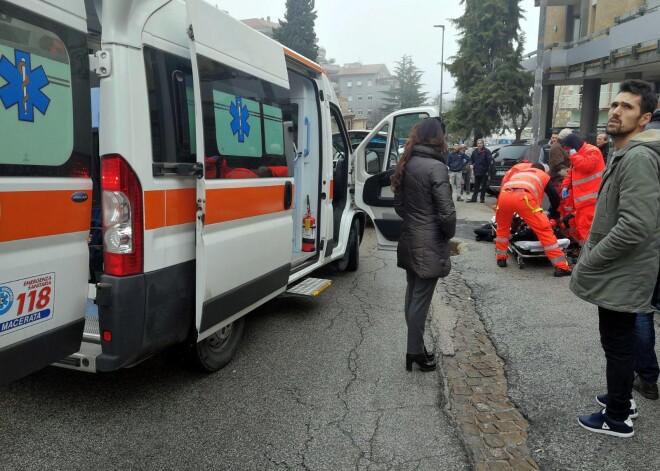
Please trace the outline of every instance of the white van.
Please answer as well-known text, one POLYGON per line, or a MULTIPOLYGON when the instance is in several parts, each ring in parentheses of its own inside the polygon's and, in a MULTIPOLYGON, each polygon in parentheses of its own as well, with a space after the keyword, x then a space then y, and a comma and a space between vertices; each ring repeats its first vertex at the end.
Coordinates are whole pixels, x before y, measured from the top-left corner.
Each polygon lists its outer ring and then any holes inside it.
POLYGON ((229 363, 241 337, 244 314, 285 291, 300 295, 317 295, 329 282, 308 277, 321 266, 334 262, 342 270, 358 269, 359 247, 367 215, 374 221, 381 246, 393 246, 402 222, 395 216, 388 182, 399 153, 396 143, 421 119, 434 114, 431 108, 399 111, 387 117, 373 132, 389 135, 388 146, 370 150, 368 138, 353 154, 332 87, 321 67, 244 25, 202 0, 121 0, 103 1, 0 0, 0 269, 0 385, 50 364, 94 372, 129 367, 172 345, 185 344, 193 364, 212 372, 229 363), (367 172, 365 164, 376 156, 380 167, 367 172))

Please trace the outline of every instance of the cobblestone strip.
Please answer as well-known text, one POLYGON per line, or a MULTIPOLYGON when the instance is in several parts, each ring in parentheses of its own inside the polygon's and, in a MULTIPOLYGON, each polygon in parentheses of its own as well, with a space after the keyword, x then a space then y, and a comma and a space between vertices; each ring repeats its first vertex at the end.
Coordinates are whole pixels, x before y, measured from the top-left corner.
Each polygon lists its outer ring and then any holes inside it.
POLYGON ((444 282, 446 291, 442 297, 446 303, 444 309, 451 308, 456 312, 456 322, 452 338, 454 354, 442 356, 443 368, 448 396, 448 412, 462 432, 462 438, 471 457, 474 469, 478 471, 495 470, 531 470, 539 468, 526 444, 528 423, 506 395, 508 386, 504 371, 504 364, 490 339, 470 297, 470 289, 456 278, 444 282))

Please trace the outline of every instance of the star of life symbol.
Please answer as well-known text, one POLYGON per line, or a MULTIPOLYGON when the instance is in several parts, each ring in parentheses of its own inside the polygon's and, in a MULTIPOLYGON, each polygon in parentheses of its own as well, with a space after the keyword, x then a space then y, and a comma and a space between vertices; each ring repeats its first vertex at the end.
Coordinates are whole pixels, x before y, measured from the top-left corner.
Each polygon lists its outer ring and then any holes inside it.
POLYGON ((23 121, 34 122, 34 107, 45 115, 51 100, 43 93, 42 88, 49 84, 48 79, 42 65, 33 70, 31 66, 31 55, 25 51, 15 50, 15 62, 13 63, 3 55, 0 61, 0 77, 9 82, 0 89, 0 99, 6 110, 17 104, 18 111, 18 120, 23 121))
POLYGON ((230 123, 233 134, 238 136, 238 142, 244 143, 245 136, 249 136, 250 130, 250 126, 247 120, 250 116, 247 106, 243 105, 241 97, 236 97, 234 102, 231 103, 230 109, 230 113, 234 119, 230 123))
POLYGON ((12 290, 6 286, 0 286, 0 315, 2 315, 9 311, 13 303, 14 297, 12 290))

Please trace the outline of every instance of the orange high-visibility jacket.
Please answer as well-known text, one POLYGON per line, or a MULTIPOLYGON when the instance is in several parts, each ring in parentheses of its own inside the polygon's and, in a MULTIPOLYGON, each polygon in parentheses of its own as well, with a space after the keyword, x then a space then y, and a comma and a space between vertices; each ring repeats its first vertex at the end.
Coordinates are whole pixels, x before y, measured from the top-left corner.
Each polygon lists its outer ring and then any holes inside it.
POLYGON ((550 176, 542 170, 538 169, 532 168, 530 163, 521 163, 513 166, 503 178, 501 187, 502 191, 509 189, 524 189, 533 194, 536 199, 537 203, 541 204, 546 186, 550 180, 550 176))
POLYGON ((597 203, 596 202, 605 166, 600 150, 596 146, 586 143, 570 157, 572 165, 562 184, 562 188, 568 188, 574 200, 574 207, 578 208, 597 203))

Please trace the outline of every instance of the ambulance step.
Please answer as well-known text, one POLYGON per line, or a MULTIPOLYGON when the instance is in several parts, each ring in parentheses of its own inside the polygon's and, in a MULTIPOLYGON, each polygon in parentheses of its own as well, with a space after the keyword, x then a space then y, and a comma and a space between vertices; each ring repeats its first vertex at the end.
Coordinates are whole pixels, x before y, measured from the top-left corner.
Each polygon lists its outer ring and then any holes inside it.
POLYGON ((99 325, 98 308, 92 299, 87 298, 87 301, 84 330, 83 336, 83 340, 96 343, 100 343, 100 332, 99 325))
POLYGON ((317 296, 326 289, 331 286, 331 280, 312 278, 306 278, 305 280, 289 288, 284 295, 308 297, 315 297, 317 296))

